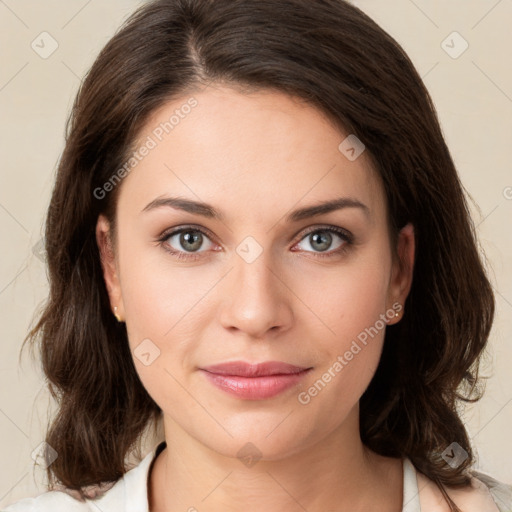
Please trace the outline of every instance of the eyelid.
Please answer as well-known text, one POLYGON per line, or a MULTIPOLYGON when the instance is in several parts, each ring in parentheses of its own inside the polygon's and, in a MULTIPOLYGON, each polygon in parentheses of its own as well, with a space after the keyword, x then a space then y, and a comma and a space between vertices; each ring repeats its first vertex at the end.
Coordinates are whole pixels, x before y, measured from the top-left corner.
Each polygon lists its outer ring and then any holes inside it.
POLYGON ((215 235, 208 229, 203 227, 203 226, 191 224, 186 224, 184 225, 176 226, 172 228, 168 228, 161 233, 158 237, 158 241, 164 241, 171 236, 173 236, 187 230, 196 231, 203 233, 211 239, 215 239, 215 235))
POLYGON ((300 231, 299 233, 301 236, 297 241, 302 241, 306 236, 314 232, 320 231, 324 230, 334 232, 340 236, 340 237, 345 238, 348 243, 353 243, 354 237, 351 232, 345 229, 338 226, 330 225, 326 224, 324 225, 320 225, 310 226, 310 227, 300 231))

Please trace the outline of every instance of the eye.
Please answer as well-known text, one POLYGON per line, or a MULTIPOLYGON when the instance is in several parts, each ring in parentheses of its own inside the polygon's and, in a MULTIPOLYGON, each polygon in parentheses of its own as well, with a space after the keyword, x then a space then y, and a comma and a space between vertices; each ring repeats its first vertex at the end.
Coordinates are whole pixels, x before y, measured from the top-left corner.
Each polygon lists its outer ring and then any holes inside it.
POLYGON ((316 255, 320 257, 329 257, 337 255, 347 250, 354 240, 351 234, 343 229, 337 227, 329 226, 330 227, 313 228, 305 234, 300 243, 306 241, 316 255), (341 240, 334 249, 327 252, 331 247, 333 243, 333 236, 334 234, 334 239, 337 238, 341 240))
POLYGON ((181 259, 196 259, 201 256, 193 253, 204 252, 199 250, 204 245, 204 241, 208 240, 210 245, 207 244, 206 251, 213 245, 209 238, 209 234, 205 231, 196 227, 188 227, 183 227, 173 231, 165 233, 162 236, 159 240, 164 249, 181 259))
MULTIPOLYGON (((167 252, 180 259, 193 261, 200 258, 203 252, 208 252, 214 245, 210 239, 210 234, 202 228, 191 226, 185 226, 174 230, 166 232, 157 240, 167 252), (199 250, 203 247, 206 239, 208 241, 207 246, 203 251, 199 250)), ((314 227, 307 231, 297 246, 306 241, 313 251, 301 248, 307 252, 312 252, 318 257, 333 257, 346 251, 353 242, 353 236, 347 231, 341 228, 331 226, 326 227, 314 227), (333 236, 342 241, 332 250, 327 250, 332 246, 333 240, 333 236)))

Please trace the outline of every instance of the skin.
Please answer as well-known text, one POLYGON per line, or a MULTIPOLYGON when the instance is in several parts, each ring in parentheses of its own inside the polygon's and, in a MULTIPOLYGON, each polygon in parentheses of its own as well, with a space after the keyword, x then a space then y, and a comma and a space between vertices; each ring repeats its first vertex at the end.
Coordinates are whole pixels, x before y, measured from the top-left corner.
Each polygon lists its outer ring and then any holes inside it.
MULTIPOLYGON (((228 87, 212 86, 193 94, 199 104, 127 175, 121 186, 117 207, 117 230, 113 242, 108 221, 100 215, 96 232, 111 306, 126 323, 132 353, 145 338, 160 350, 159 356, 147 366, 134 356, 134 364, 144 386, 163 412, 167 448, 157 457, 149 478, 150 511, 314 511, 335 510, 396 512, 402 509, 402 460, 379 456, 363 446, 359 433, 359 400, 374 375, 382 351, 384 328, 305 406, 298 401, 298 394, 309 389, 350 347, 353 340, 396 303, 403 304, 410 290, 414 260, 414 232, 410 224, 401 230, 395 252, 391 246, 384 188, 365 151, 352 162, 337 148, 349 133, 342 133, 320 111, 292 97, 273 91, 242 93, 228 87), (214 387, 198 368, 235 359, 253 362, 276 360, 314 369, 297 386, 267 400, 242 400, 214 387), (165 207, 142 211, 154 199, 172 195, 209 203, 225 215, 222 221, 165 207), (361 208, 349 207, 296 222, 285 221, 291 210, 340 197, 357 199, 368 207, 368 216, 361 208), (159 237, 166 230, 192 224, 209 232, 196 252, 175 234, 160 244, 159 237), (331 226, 346 229, 355 237, 351 245, 334 233, 324 252, 305 229, 331 226), (249 235, 262 247, 262 252, 251 264, 238 255, 236 248, 249 235), (236 453, 250 441, 262 456, 252 467, 242 463, 236 453), (198 255, 198 260, 181 260, 164 249, 166 244, 176 251, 198 255)), ((138 137, 141 142, 188 100, 190 95, 171 101, 153 113, 138 137)))

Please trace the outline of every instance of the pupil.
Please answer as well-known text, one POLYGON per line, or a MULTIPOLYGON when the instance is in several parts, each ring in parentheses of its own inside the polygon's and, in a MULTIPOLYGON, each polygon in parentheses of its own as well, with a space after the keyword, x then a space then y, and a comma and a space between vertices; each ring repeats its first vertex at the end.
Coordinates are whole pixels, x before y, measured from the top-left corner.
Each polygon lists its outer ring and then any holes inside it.
POLYGON ((319 232, 312 235, 313 241, 313 243, 320 243, 320 247, 316 247, 318 250, 323 251, 327 250, 330 245, 332 238, 331 234, 327 232, 319 232))
POLYGON ((194 245, 194 242, 196 242, 194 247, 191 247, 190 250, 195 251, 199 249, 201 245, 202 237, 201 233, 191 231, 187 231, 187 232, 182 233, 181 240, 182 245, 186 248, 186 244, 190 244, 190 243, 194 245), (197 233, 194 235, 190 233, 192 233, 197 233))

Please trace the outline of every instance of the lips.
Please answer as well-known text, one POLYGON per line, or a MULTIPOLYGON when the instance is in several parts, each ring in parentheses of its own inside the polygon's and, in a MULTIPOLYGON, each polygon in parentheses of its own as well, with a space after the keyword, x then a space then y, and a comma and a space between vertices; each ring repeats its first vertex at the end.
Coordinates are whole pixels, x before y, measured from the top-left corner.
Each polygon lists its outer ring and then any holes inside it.
POLYGON ((271 398, 299 384, 311 368, 301 367, 282 362, 274 361, 253 364, 240 361, 234 361, 205 367, 200 369, 204 374, 210 383, 228 394, 242 399, 259 400, 271 398))
POLYGON ((252 364, 241 361, 235 361, 204 367, 202 369, 211 373, 222 375, 229 375, 245 377, 255 377, 275 375, 285 375, 296 374, 307 369, 306 367, 300 367, 277 361, 272 361, 252 364))

